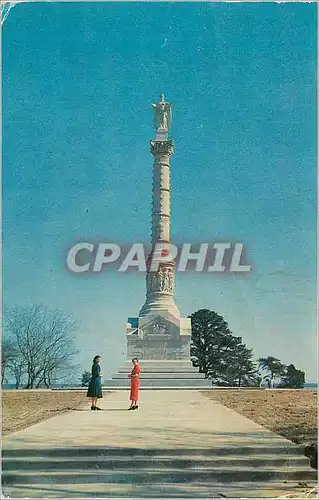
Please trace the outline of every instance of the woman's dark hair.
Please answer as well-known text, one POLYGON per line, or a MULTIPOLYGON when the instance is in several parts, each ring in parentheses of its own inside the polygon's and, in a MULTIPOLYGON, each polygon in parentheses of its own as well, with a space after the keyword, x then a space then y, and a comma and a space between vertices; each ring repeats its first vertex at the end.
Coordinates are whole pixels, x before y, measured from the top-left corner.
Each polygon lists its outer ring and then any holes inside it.
POLYGON ((96 363, 99 358, 101 358, 101 356, 100 355, 96 355, 93 359, 93 364, 96 363))
POLYGON ((138 359, 139 358, 135 357, 132 359, 132 363, 133 362, 136 360, 138 363, 138 359))

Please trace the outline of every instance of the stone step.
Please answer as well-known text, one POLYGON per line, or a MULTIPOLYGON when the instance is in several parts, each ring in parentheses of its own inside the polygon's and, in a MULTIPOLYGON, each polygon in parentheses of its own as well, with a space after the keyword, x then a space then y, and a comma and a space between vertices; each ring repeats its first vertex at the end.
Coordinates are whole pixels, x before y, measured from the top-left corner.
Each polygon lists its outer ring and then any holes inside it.
POLYGON ((153 459, 141 456, 132 458, 118 455, 120 456, 88 457, 29 457, 27 462, 20 457, 12 458, 4 458, 2 465, 2 473, 16 473, 35 470, 40 472, 51 471, 61 471, 107 469, 105 470, 123 469, 127 470, 142 469, 147 470, 164 469, 168 472, 172 469, 186 469, 191 470, 205 467, 207 471, 212 471, 217 468, 226 467, 230 469, 235 468, 256 468, 265 467, 284 468, 289 467, 294 468, 309 467, 309 460, 304 456, 278 456, 256 455, 253 457, 233 456, 229 457, 207 456, 185 456, 182 458, 168 456, 159 456, 153 459))
MULTIPOLYGON (((143 373, 147 372, 154 373, 160 372, 165 373, 199 373, 197 369, 198 368, 188 366, 182 367, 175 367, 172 365, 162 365, 156 366, 142 365, 141 368, 141 372, 143 373)), ((125 373, 129 373, 132 371, 132 367, 122 367, 116 371, 118 372, 125 373)), ((204 376, 204 374, 200 375, 204 376)))
MULTIPOLYGON (((175 373, 169 373, 157 371, 157 372, 153 371, 155 372, 143 372, 139 375, 141 380, 150 379, 154 379, 154 375, 156 375, 155 379, 170 379, 174 377, 175 379, 175 374, 178 379, 201 379, 199 380, 205 379, 203 375, 197 372, 179 373, 173 374, 175 373)), ((119 372, 120 373, 112 374, 112 379, 125 379, 129 378, 127 373, 119 372)))
POLYGON ((2 482, 4 486, 11 485, 17 486, 22 484, 35 485, 39 485, 64 482, 73 484, 84 483, 128 483, 135 484, 137 483, 147 485, 156 482, 174 483, 197 482, 205 483, 218 482, 228 482, 233 483, 243 481, 253 482, 275 480, 292 480, 299 481, 316 480, 317 475, 315 470, 301 466, 297 468, 288 466, 289 467, 280 468, 264 466, 260 469, 252 467, 234 467, 230 469, 227 465, 223 467, 209 469, 198 467, 198 469, 187 469, 183 470, 171 468, 167 471, 160 470, 155 467, 147 470, 130 470, 118 468, 115 470, 106 470, 97 468, 93 471, 89 471, 78 469, 75 475, 74 470, 66 471, 37 471, 37 474, 24 471, 2 473, 2 482))
MULTIPOLYGON (((141 369, 141 374, 148 373, 167 373, 173 375, 178 375, 179 373, 184 374, 182 373, 198 374, 202 377, 204 378, 205 377, 204 373, 200 373, 196 370, 191 368, 184 368, 176 369, 169 367, 166 368, 162 367, 146 368, 144 365, 141 369)), ((132 372, 132 368, 126 368, 128 369, 121 368, 120 369, 112 373, 122 373, 126 375, 128 375, 132 372)))
POLYGON ((47 486, 36 485, 20 484, 18 488, 10 487, 5 487, 5 494, 10 498, 110 498, 114 499, 127 498, 194 498, 246 498, 274 498, 291 494, 296 498, 296 492, 300 492, 300 497, 306 498, 307 490, 311 487, 315 487, 317 482, 308 482, 306 487, 300 487, 296 481, 282 481, 252 482, 239 481, 235 483, 223 483, 212 481, 209 483, 177 483, 171 482, 167 484, 160 482, 155 482, 147 485, 147 493, 145 490, 145 483, 140 484, 124 483, 78 483, 73 486, 70 482, 65 483, 61 482, 56 484, 52 482, 47 486))
POLYGON ((113 447, 98 447, 90 446, 86 447, 58 448, 36 449, 38 448, 16 448, 8 449, 4 447, 2 451, 2 460, 27 458, 31 460, 33 458, 56 458, 71 457, 75 460, 80 459, 99 459, 107 457, 130 457, 131 459, 144 458, 152 459, 170 457, 177 457, 190 458, 205 457, 205 459, 213 457, 227 457, 228 460, 232 457, 247 457, 247 458, 264 456, 268 457, 301 458, 308 460, 304 453, 303 447, 289 442, 284 445, 275 443, 267 445, 247 444, 243 444, 235 446, 216 446, 198 449, 196 448, 141 448, 127 447, 123 448, 113 447))
MULTIPOLYGON (((140 363, 141 371, 147 371, 178 372, 194 372, 198 373, 198 368, 197 368, 189 363, 178 364, 174 363, 160 363, 154 362, 152 363, 140 363)), ((132 363, 126 364, 121 366, 117 371, 121 371, 128 372, 132 371, 132 363)))
MULTIPOLYGON (((212 384, 210 380, 206 379, 192 378, 186 378, 184 379, 176 377, 168 379, 153 378, 149 379, 145 379, 141 380, 141 388, 145 389, 148 388, 156 388, 165 389, 169 388, 182 389, 190 389, 211 388, 212 384)), ((129 382, 128 378, 118 379, 105 380, 103 383, 103 388, 107 389, 116 388, 125 388, 129 387, 129 382)))
MULTIPOLYGON (((161 366, 159 365, 166 366, 164 365, 171 366, 176 366, 193 367, 193 365, 190 359, 180 360, 159 359, 155 360, 141 360, 140 358, 139 362, 140 366, 161 366)), ((123 366, 127 366, 132 367, 132 362, 131 360, 128 360, 124 361, 123 366)))

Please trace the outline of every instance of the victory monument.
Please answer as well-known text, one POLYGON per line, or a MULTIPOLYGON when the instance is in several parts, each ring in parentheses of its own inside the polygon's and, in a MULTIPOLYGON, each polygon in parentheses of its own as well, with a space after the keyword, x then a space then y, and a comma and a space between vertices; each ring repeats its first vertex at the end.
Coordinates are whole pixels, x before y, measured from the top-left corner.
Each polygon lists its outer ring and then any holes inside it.
POLYGON ((173 141, 168 138, 172 120, 172 105, 166 101, 162 94, 159 102, 152 105, 154 115, 155 139, 150 141, 150 151, 154 158, 153 169, 152 212, 152 249, 148 259, 148 263, 146 275, 146 300, 139 312, 139 317, 128 317, 126 330, 127 348, 127 361, 124 367, 109 381, 105 382, 106 387, 110 386, 119 387, 123 385, 127 386, 127 375, 131 369, 131 361, 134 356, 139 359, 141 368, 141 387, 182 387, 206 387, 210 385, 208 380, 193 367, 190 358, 191 322, 190 318, 182 318, 174 300, 175 272, 175 261, 160 262, 157 270, 152 270, 151 263, 156 247, 170 243, 170 160, 174 150, 173 141))

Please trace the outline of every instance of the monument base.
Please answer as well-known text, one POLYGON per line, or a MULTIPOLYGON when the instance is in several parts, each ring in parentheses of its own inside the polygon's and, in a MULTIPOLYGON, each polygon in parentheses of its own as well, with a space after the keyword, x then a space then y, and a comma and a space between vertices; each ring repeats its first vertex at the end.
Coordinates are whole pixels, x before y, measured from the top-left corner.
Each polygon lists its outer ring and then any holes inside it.
POLYGON ((132 369, 132 359, 137 356, 141 369, 141 388, 207 388, 211 387, 211 381, 204 378, 203 374, 199 373, 197 368, 193 367, 190 356, 191 323, 189 318, 179 318, 163 310, 159 315, 157 311, 138 318, 128 318, 127 329, 127 360, 124 366, 120 368, 117 374, 112 375, 112 379, 104 382, 104 388, 128 388, 130 383, 129 376, 132 369))

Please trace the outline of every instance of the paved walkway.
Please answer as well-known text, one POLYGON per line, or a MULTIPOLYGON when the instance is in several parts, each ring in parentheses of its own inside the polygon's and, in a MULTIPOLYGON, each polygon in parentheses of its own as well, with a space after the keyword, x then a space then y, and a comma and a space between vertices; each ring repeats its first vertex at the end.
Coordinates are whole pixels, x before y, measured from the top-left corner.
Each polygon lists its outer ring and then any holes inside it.
POLYGON ((3 443, 4 464, 3 491, 12 498, 25 497, 123 497, 127 496, 144 497, 165 497, 218 498, 222 496, 273 497, 291 491, 301 481, 311 484, 315 475, 301 449, 237 413, 209 399, 199 391, 158 390, 154 391, 141 391, 140 410, 128 411, 127 392, 119 391, 107 395, 99 404, 104 411, 91 412, 88 404, 81 410, 62 414, 4 438, 3 443))

